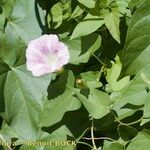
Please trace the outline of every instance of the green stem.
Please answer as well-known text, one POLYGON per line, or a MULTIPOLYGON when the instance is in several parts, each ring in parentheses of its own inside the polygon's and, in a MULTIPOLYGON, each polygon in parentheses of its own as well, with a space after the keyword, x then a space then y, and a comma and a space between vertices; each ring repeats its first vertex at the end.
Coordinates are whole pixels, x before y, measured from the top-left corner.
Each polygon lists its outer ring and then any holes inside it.
POLYGON ((76 141, 80 141, 78 140, 83 139, 83 135, 84 136, 86 132, 90 130, 90 128, 86 128, 88 129, 85 129, 83 133, 82 132, 81 136, 79 136, 76 140, 76 141))
POLYGON ((91 134, 91 136, 93 147, 94 150, 97 150, 96 143, 95 145, 94 132, 94 120, 92 119, 91 134))
POLYGON ((124 123, 122 122, 115 116, 116 121, 120 124, 122 125, 129 126, 133 125, 134 124, 138 123, 142 121, 143 117, 142 117, 139 119, 133 122, 129 123, 124 123))
MULTIPOLYGON (((115 142, 114 141, 116 140, 106 137, 101 137, 97 138, 94 138, 94 140, 107 140, 115 142)), ((92 140, 92 138, 88 138, 84 137, 82 139, 88 140, 92 140)))
POLYGON ((103 62, 93 53, 92 55, 104 66, 105 66, 107 65, 103 62))

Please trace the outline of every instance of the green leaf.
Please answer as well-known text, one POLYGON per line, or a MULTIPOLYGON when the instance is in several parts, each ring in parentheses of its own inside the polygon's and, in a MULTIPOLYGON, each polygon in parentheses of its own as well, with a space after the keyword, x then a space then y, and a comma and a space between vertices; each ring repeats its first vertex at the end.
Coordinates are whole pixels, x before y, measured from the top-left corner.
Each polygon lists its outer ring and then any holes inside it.
MULTIPOLYGON (((51 9, 51 13, 50 13, 51 16, 49 16, 47 17, 50 17, 51 19, 51 17, 52 16, 52 19, 52 20, 55 25, 56 23, 55 28, 57 28, 62 24, 63 18, 63 4, 60 2, 58 2, 58 3, 54 5, 51 9)), ((49 18, 48 20, 50 20, 49 18)), ((50 27, 50 24, 49 25, 50 27)))
POLYGON ((75 90, 76 94, 80 100, 83 104, 85 108, 86 108, 89 113, 89 116, 95 118, 95 119, 99 119, 103 117, 109 113, 110 112, 109 108, 110 102, 109 96, 105 93, 101 91, 95 90, 97 89, 93 89, 89 92, 91 93, 89 95, 87 99, 84 95, 83 95, 77 90, 75 90))
POLYGON ((143 116, 142 123, 141 121, 141 126, 148 122, 150 122, 150 103, 149 98, 150 100, 150 94, 148 94, 144 105, 143 116))
POLYGON ((113 109, 116 110, 117 113, 120 118, 120 119, 131 115, 132 114, 137 110, 143 105, 144 105, 148 95, 147 90, 148 87, 149 89, 149 78, 150 69, 150 65, 147 66, 143 68, 143 69, 139 71, 132 81, 123 89, 119 92, 115 93, 112 93, 110 97, 112 101, 115 100, 115 103, 113 105, 113 109), (134 106, 141 106, 136 108, 138 109, 133 109, 129 107, 123 107, 128 104, 130 104, 134 106))
POLYGON ((140 6, 134 14, 131 21, 128 32, 125 48, 123 55, 123 66, 122 75, 126 74, 130 74, 131 75, 135 74, 144 66, 150 63, 150 58, 149 60, 150 52, 150 14, 150 5, 149 0, 145 0, 140 6))
POLYGON ((5 81, 7 73, 9 69, 9 68, 1 59, 0 57, 0 112, 3 112, 4 110, 4 92, 3 94, 4 89, 5 81))
POLYGON ((116 56, 115 61, 114 63, 112 60, 112 67, 107 69, 107 74, 106 78, 109 85, 112 91, 118 91, 124 88, 129 82, 130 77, 128 76, 125 77, 118 81, 118 79, 120 75, 122 66, 120 60, 118 56, 116 56))
POLYGON ((87 0, 89 1, 85 0, 78 0, 79 2, 89 8, 94 8, 95 6, 95 2, 97 1, 93 0, 87 0))
POLYGON ((130 0, 116 0, 116 3, 118 7, 119 11, 121 14, 122 15, 126 14, 128 17, 131 17, 131 11, 132 10, 128 9, 130 2, 130 0))
POLYGON ((148 150, 150 138, 150 131, 148 130, 143 130, 145 131, 141 131, 133 140, 129 145, 127 148, 127 150, 142 150, 140 149, 144 150, 148 150))
POLYGON ((14 0, 8 0, 10 1, 2 0, 0 1, 0 5, 2 8, 3 12, 5 16, 5 17, 9 18, 10 14, 11 15, 13 8, 14 4, 14 0))
POLYGON ((84 11, 81 7, 80 9, 80 6, 76 6, 75 10, 72 12, 70 19, 76 18, 82 15, 84 11))
POLYGON ((71 0, 67 1, 66 0, 63 4, 63 18, 64 20, 69 18, 71 15, 71 10, 72 12, 71 5, 72 7, 71 3, 71 0))
POLYGON ((72 111, 80 108, 80 103, 77 98, 74 97, 72 91, 68 89, 67 88, 63 95, 59 96, 53 100, 49 101, 51 102, 47 101, 48 102, 44 105, 47 105, 44 107, 44 111, 41 117, 44 117, 41 120, 40 126, 42 126, 47 127, 52 125, 58 122, 62 119, 64 114, 68 111, 72 111))
POLYGON ((1 33, 0 31, 0 56, 4 62, 8 65, 12 67, 13 66, 17 66, 21 65, 25 63, 25 50, 26 46, 23 41, 18 38, 20 37, 13 36, 11 33, 8 37, 7 33, 8 34, 6 30, 6 33, 1 33))
POLYGON ((93 34, 86 36, 80 39, 78 38, 79 39, 67 40, 63 41, 67 44, 70 51, 71 58, 70 59, 70 63, 72 64, 76 64, 76 65, 80 63, 84 63, 88 62, 89 59, 96 50, 100 47, 101 43, 101 37, 97 34, 93 33, 93 34))
POLYGON ((120 29, 119 28, 120 22, 118 9, 112 9, 111 13, 110 11, 109 13, 108 11, 103 14, 104 18, 104 22, 109 31, 115 40, 119 43, 120 43, 120 29))
POLYGON ((60 27, 63 22, 63 20, 64 20, 70 17, 71 15, 71 1, 67 1, 63 3, 61 2, 59 2, 54 5, 53 6, 50 11, 47 17, 47 19, 49 27, 49 28, 53 29, 52 28, 56 29, 56 28, 60 27))
POLYGON ((46 91, 49 84, 51 80, 51 75, 39 78, 35 78, 28 72, 26 70, 22 65, 21 67, 15 68, 11 68, 12 70, 8 72, 8 74, 6 80, 4 92, 5 98, 5 104, 6 118, 4 118, 9 124, 17 134, 25 140, 35 139, 37 135, 39 128, 40 117, 39 116, 40 114, 43 110, 45 101, 47 96, 47 92, 46 91))
POLYGON ((104 146, 103 150, 124 150, 125 149, 123 145, 117 142, 110 142, 106 141, 104 142, 104 146))
POLYGON ((84 83, 89 89, 98 88, 102 86, 102 84, 99 80, 101 75, 101 73, 97 71, 97 72, 90 71, 88 72, 81 73, 81 76, 84 83))
MULTIPOLYGON (((57 97, 56 98, 46 102, 45 105, 44 110, 41 116, 41 120, 40 124, 41 128, 42 126, 47 127, 52 125, 62 120, 64 114, 68 111, 71 111, 79 109, 81 105, 79 100, 75 97, 74 98, 74 93, 70 88, 66 87, 65 92, 61 95, 57 97)), ((75 80, 73 75, 72 72, 69 72, 69 75, 67 85, 73 86, 74 85, 73 81, 75 80)))
POLYGON ((38 17, 37 19, 37 17, 35 11, 37 11, 38 10, 34 10, 35 1, 33 0, 25 0, 27 1, 22 0, 18 0, 16 1, 15 1, 13 6, 12 9, 13 9, 11 14, 8 18, 7 24, 5 29, 8 34, 9 37, 9 35, 16 36, 16 34, 20 38, 26 43, 27 43, 33 39, 34 39, 40 36, 42 32, 38 22, 42 23, 44 19, 44 16, 41 15, 41 10, 39 7, 38 9, 40 16, 40 22, 38 17))
POLYGON ((130 4, 130 8, 132 8, 132 9, 136 7, 138 7, 145 1, 141 0, 131 0, 130 4))
POLYGON ((2 126, 1 131, 0 129, 0 133, 4 140, 8 142, 11 142, 12 137, 13 138, 17 138, 18 140, 16 142, 17 146, 18 144, 22 144, 24 141, 24 139, 21 139, 23 138, 18 135, 17 134, 15 131, 16 130, 12 130, 14 129, 9 126, 7 125, 9 124, 4 123, 2 126))
POLYGON ((98 16, 94 16, 90 14, 88 14, 75 28, 72 34, 71 39, 72 39, 83 36, 90 34, 94 32, 104 24, 104 22, 103 18, 102 18, 98 16))

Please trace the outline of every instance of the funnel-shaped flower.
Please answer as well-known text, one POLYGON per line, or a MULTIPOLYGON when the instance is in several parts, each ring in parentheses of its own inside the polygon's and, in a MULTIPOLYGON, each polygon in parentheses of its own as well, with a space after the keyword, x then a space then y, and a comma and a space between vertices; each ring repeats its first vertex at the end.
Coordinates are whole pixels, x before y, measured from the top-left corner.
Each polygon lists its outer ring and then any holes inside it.
POLYGON ((27 69, 30 71, 32 71, 33 76, 39 76, 54 72, 59 69, 64 65, 68 63, 70 57, 69 53, 68 48, 64 43, 60 42, 57 35, 49 34, 51 35, 44 35, 37 39, 33 40, 30 42, 26 51, 26 55, 27 63, 26 61, 27 69))

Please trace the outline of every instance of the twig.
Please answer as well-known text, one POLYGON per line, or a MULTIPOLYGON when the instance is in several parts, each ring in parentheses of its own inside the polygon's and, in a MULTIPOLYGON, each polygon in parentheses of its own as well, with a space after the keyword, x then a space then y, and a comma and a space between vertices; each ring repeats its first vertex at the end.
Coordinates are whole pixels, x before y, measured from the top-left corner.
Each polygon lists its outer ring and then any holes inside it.
MULTIPOLYGON (((116 140, 106 137, 100 137, 98 138, 94 138, 94 140, 105 140, 114 141, 116 140)), ((92 138, 83 137, 82 139, 88 140, 92 140, 92 138)))
POLYGON ((96 143, 95 145, 94 132, 94 122, 92 118, 92 121, 91 132, 91 136, 93 147, 94 150, 97 150, 96 143))

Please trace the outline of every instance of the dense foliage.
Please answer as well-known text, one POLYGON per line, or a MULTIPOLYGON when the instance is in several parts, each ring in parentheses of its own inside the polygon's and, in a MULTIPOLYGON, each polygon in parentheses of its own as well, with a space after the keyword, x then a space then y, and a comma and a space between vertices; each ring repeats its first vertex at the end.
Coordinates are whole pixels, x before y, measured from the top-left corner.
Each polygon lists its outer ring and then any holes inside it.
POLYGON ((29 150, 122 150, 148 150, 150 141, 150 37, 150 0, 0 0, 0 117, 1 126, 0 135, 0 141, 12 143, 11 145, 1 144, 0 149, 29 150), (34 77, 26 68, 26 59, 25 55, 27 46, 30 41, 41 36, 43 34, 57 34, 62 42, 68 46, 71 57, 69 63, 57 72, 39 77, 34 77), (78 144, 71 144, 46 146, 28 145, 26 141, 46 142, 65 141, 67 140, 74 141, 78 144))

